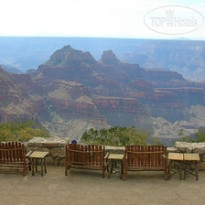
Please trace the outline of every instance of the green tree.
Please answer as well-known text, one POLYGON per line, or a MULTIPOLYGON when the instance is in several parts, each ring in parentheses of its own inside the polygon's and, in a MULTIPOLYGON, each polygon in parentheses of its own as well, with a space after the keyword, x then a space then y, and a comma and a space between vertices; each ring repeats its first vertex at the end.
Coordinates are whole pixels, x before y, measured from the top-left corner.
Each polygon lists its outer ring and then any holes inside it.
POLYGON ((95 130, 92 128, 84 133, 83 134, 81 138, 81 141, 87 144, 97 144, 115 146, 122 146, 138 144, 139 145, 147 145, 147 140, 149 133, 144 131, 140 129, 136 129, 134 126, 128 127, 130 128, 116 126, 108 129, 95 130))
POLYGON ((189 136, 184 136, 182 139, 183 142, 191 142, 189 143, 195 142, 195 140, 189 136))
POLYGON ((196 132, 195 137, 191 138, 193 137, 188 136, 184 136, 182 139, 182 141, 187 142, 205 142, 205 128, 201 129, 200 129, 196 132))
POLYGON ((205 128, 201 129, 199 129, 195 136, 195 141, 198 142, 205 142, 205 128))
POLYGON ((152 145, 165 146, 160 140, 161 139, 154 137, 152 137, 150 138, 151 142, 152 145))

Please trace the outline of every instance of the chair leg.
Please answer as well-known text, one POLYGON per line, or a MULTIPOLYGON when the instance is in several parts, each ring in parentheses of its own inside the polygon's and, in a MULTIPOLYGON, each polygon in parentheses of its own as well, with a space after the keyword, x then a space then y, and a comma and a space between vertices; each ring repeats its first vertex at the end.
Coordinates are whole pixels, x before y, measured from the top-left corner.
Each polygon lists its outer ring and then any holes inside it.
POLYGON ((68 168, 66 163, 65 166, 65 176, 67 176, 68 168))
POLYGON ((103 167, 102 170, 102 178, 106 177, 105 176, 105 169, 107 169, 103 167))
POLYGON ((127 173, 127 169, 124 168, 122 178, 124 180, 126 180, 127 173))
POLYGON ((26 176, 26 165, 24 165, 23 168, 23 176, 26 176))
POLYGON ((168 180, 168 170, 169 169, 165 168, 164 173, 164 180, 168 180))
POLYGON ((168 167, 168 179, 170 179, 171 171, 171 162, 169 160, 168 167))

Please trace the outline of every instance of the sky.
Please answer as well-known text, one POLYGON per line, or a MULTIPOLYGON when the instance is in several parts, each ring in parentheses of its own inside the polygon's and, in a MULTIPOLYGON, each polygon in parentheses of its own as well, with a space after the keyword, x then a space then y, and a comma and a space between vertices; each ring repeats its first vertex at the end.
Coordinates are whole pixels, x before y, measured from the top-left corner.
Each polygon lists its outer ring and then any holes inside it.
POLYGON ((0 36, 52 36, 75 37, 104 37, 127 38, 154 38, 164 39, 183 38, 201 40, 205 40, 205 18, 205 0, 116 0, 105 0, 101 1, 97 0, 1 0, 0 7, 0 36))

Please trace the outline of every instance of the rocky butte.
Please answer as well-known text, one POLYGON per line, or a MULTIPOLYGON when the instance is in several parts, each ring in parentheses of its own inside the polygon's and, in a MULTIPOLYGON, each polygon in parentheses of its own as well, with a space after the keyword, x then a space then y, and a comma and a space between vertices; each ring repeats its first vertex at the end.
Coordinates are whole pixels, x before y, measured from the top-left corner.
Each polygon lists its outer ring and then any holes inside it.
POLYGON ((84 131, 92 127, 97 128, 106 128, 117 125, 122 126, 129 126, 133 125, 137 128, 149 130, 153 136, 167 140, 179 137, 178 133, 180 129, 183 129, 185 134, 193 134, 196 129, 204 125, 205 115, 205 86, 204 82, 199 83, 186 80, 182 75, 172 71, 165 71, 149 70, 142 68, 137 64, 129 64, 118 60, 115 54, 110 50, 104 51, 99 61, 96 61, 90 53, 76 50, 69 46, 66 46, 53 53, 48 61, 40 65, 37 70, 33 70, 25 74, 10 74, 0 69, 0 120, 13 119, 18 117, 29 118, 35 118, 54 135, 63 137, 67 137, 71 139, 80 137, 84 131))

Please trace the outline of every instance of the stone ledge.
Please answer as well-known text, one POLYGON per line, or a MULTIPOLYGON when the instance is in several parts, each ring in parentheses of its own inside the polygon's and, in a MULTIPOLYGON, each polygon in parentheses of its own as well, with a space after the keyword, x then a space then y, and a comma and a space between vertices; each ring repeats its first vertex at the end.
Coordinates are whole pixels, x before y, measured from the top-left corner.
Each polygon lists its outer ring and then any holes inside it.
POLYGON ((205 142, 197 143, 180 142, 176 142, 175 145, 175 149, 176 147, 177 151, 181 152, 192 153, 199 153, 201 156, 201 154, 205 154, 205 142))
POLYGON ((61 138, 57 137, 45 138, 39 137, 35 137, 28 142, 27 143, 27 152, 30 151, 44 151, 49 153, 47 157, 46 156, 46 161, 48 165, 61 166, 63 166, 65 162, 65 147, 66 145, 69 141, 66 139, 61 138))
MULTIPOLYGON (((68 142, 69 144, 69 140, 56 137, 55 137, 47 139, 45 138, 35 137, 27 143, 27 152, 30 151, 45 151, 49 153, 49 154, 46 158, 47 164, 49 165, 60 166, 64 166, 65 162, 65 147, 68 142)), ((167 147, 167 151, 170 152, 180 152, 195 153, 199 153, 201 158, 201 163, 199 163, 199 170, 205 170, 205 143, 192 143, 180 142, 176 142, 174 147, 167 147)), ((105 146, 105 148, 106 152, 123 154, 125 149, 125 147, 124 147, 105 146)))
POLYGON ((68 140, 63 138, 57 137, 45 138, 39 137, 35 137, 31 139, 27 144, 28 147, 33 147, 50 148, 61 147, 65 147, 65 145, 70 141, 68 140))

